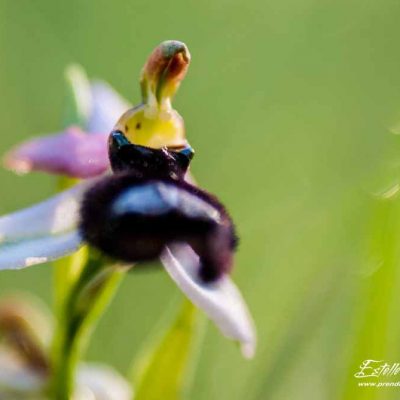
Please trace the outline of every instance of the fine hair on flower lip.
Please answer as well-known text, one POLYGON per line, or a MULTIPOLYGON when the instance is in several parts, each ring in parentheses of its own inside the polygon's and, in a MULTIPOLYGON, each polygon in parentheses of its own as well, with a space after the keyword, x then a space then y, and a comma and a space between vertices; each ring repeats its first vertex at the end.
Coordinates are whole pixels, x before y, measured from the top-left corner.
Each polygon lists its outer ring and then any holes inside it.
POLYGON ((184 177, 194 152, 187 148, 182 151, 170 151, 165 148, 153 149, 131 143, 122 132, 117 130, 112 132, 109 139, 109 156, 114 175, 107 177, 90 189, 84 197, 81 212, 80 232, 86 241, 107 255, 123 262, 132 263, 140 261, 150 261, 159 257, 166 246, 172 242, 188 242, 201 258, 199 275, 204 282, 214 281, 231 270, 233 263, 233 254, 237 241, 233 223, 225 208, 216 197, 184 181, 184 177))
POLYGON ((164 177, 148 179, 132 171, 118 174, 105 178, 90 188, 84 197, 81 209, 81 234, 88 243, 102 251, 107 255, 126 262, 148 261, 159 257, 165 246, 170 242, 182 241, 189 243, 201 257, 200 277, 205 281, 213 281, 231 269, 233 253, 237 240, 232 222, 224 207, 215 197, 184 181, 164 177))

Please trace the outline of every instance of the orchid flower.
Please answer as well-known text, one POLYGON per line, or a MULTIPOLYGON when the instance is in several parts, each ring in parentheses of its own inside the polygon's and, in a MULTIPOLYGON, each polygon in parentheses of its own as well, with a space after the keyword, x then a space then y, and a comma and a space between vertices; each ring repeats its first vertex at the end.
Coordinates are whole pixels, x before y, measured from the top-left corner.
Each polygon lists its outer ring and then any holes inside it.
MULTIPOLYGON (((171 107, 171 99, 185 74, 190 60, 189 50, 182 42, 169 41, 163 43, 152 53, 143 70, 141 82, 143 102, 140 106, 129 109, 127 103, 109 86, 100 82, 92 84, 85 94, 91 96, 91 106, 88 110, 88 121, 85 132, 75 127, 71 127, 62 132, 37 138, 18 146, 5 156, 5 166, 19 173, 41 171, 83 179, 71 188, 38 204, 0 218, 0 270, 24 268, 60 258, 76 251, 85 242, 78 228, 80 220, 79 212, 82 199, 87 190, 95 185, 100 176, 110 174, 110 168, 107 146, 108 136, 113 127, 123 132, 132 143, 153 148, 180 148, 187 145, 182 117, 171 107)), ((227 273, 214 283, 204 283, 198 278, 199 258, 189 245, 174 243, 167 247, 161 255, 160 260, 168 274, 187 297, 207 314, 225 336, 241 343, 244 356, 253 357, 256 341, 253 322, 246 305, 238 289, 227 273)))
MULTIPOLYGON (((72 400, 132 400, 132 390, 129 384, 123 377, 110 367, 100 364, 85 363, 78 365, 76 376, 75 393, 72 400)), ((2 397, 18 400, 41 399, 46 400, 41 395, 45 389, 46 381, 43 376, 39 375, 33 370, 27 367, 12 353, 4 349, 0 349, 0 396, 2 397)))
MULTIPOLYGON (((20 294, 11 298, 2 299, 0 305, 0 336, 3 340, 3 344, 0 348, 0 398, 11 398, 16 400, 45 399, 49 376, 49 361, 48 357, 51 335, 51 319, 47 310, 33 298, 20 294)), ((75 374, 75 388, 72 400, 129 400, 133 398, 132 388, 126 380, 110 367, 99 364, 86 364, 80 363, 75 374)))

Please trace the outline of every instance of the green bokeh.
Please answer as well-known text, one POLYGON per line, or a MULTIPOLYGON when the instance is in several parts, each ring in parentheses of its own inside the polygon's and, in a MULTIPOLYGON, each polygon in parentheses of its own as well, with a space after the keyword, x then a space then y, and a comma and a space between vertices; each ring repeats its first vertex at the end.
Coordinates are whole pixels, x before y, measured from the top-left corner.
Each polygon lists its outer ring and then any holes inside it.
MULTIPOLYGON (((59 130, 62 113, 64 89, 63 70, 69 62, 82 63, 90 76, 103 78, 134 103, 139 100, 138 74, 145 59, 154 46, 165 39, 185 40, 192 53, 192 66, 174 104, 185 118, 190 142, 196 150, 192 171, 204 187, 218 194, 231 210, 242 239, 234 275, 248 302, 257 323, 259 345, 256 358, 251 363, 242 359, 238 350, 212 327, 208 328, 190 400, 220 400, 400 398, 399 388, 375 390, 358 387, 354 376, 358 364, 369 357, 400 363, 400 265, 396 243, 400 236, 398 203, 383 204, 372 195, 400 178, 400 138, 390 132, 400 121, 400 2, 393 0, 251 0, 177 1, 77 0, 63 1, 39 0, 0 0, 0 153, 27 137, 59 130)), ((88 359, 108 362, 126 372, 132 358, 175 296, 178 289, 161 270, 130 274, 98 327, 89 350, 88 359)), ((38 174, 21 177, 0 169, 0 212, 5 213, 48 197, 54 190, 54 178, 38 174)), ((51 267, 47 265, 20 272, 2 272, 0 280, 1 294, 18 289, 33 291, 49 303, 51 296, 51 267)))

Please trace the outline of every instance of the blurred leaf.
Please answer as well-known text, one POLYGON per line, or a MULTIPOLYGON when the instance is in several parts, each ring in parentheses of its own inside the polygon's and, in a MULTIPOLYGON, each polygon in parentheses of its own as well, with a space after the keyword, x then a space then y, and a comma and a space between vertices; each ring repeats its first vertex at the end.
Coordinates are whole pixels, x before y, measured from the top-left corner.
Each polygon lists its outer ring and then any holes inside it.
POLYGON ((344 399, 383 399, 389 397, 378 388, 371 388, 366 392, 361 393, 354 375, 359 369, 363 361, 369 359, 390 361, 395 359, 395 345, 390 346, 390 337, 392 332, 397 332, 396 326, 398 319, 398 310, 395 306, 398 297, 395 283, 398 279, 398 275, 400 255, 400 200, 397 195, 388 199, 377 199, 372 216, 372 223, 369 247, 372 259, 378 264, 377 268, 362 280, 359 291, 359 307, 355 316, 357 324, 357 335, 355 339, 351 358, 349 362, 346 382, 342 397, 344 399))
POLYGON ((263 371, 264 378, 257 389, 254 395, 247 396, 255 400, 263 398, 273 398, 279 388, 284 385, 289 374, 299 356, 310 343, 315 335, 316 332, 323 322, 327 311, 338 294, 338 290, 343 281, 343 274, 339 273, 334 273, 330 270, 322 270, 310 279, 309 289, 309 295, 299 300, 299 304, 294 310, 289 320, 291 324, 280 335, 281 341, 276 345, 276 349, 272 350, 269 347, 264 357, 265 361, 265 367, 260 366, 258 370, 263 371), (312 284, 318 281, 318 285, 312 284))
POLYGON ((175 321, 174 321, 165 335, 153 348, 149 348, 145 357, 141 359, 137 368, 139 371, 135 386, 135 400, 174 400, 181 399, 188 385, 189 375, 189 366, 201 328, 198 319, 197 310, 190 301, 185 300, 182 308, 175 321))

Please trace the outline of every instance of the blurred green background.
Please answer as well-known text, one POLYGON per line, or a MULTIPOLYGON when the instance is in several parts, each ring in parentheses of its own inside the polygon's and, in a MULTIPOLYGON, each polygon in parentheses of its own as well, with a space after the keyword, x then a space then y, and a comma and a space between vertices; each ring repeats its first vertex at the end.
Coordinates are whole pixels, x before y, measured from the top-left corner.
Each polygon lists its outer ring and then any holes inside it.
MULTIPOLYGON (((400 118, 400 2, 393 0, 216 0, 212 1, 40 0, 0 0, 0 153, 27 137, 59 130, 63 110, 65 89, 62 73, 69 62, 82 63, 90 76, 105 79, 134 104, 139 101, 138 76, 143 63, 153 47, 166 38, 185 41, 193 54, 191 68, 175 100, 175 106, 185 118, 189 140, 197 152, 192 168, 200 184, 218 195, 229 206, 242 238, 234 275, 256 319, 259 338, 257 357, 251 362, 244 360, 235 346, 221 336, 213 326, 209 325, 189 398, 193 400, 334 399, 400 399, 400 388, 362 388, 353 375, 365 358, 400 363, 400 205, 395 196, 387 200, 377 195, 394 186, 400 176, 400 137, 395 135, 400 118)), ((132 359, 179 291, 163 271, 130 274, 98 327, 89 350, 88 359, 107 362, 126 373, 132 359)), ((3 214, 43 199, 54 192, 54 178, 40 174, 19 177, 0 169, 0 210, 3 214)), ((51 266, 46 265, 19 272, 2 272, 0 288, 2 294, 18 289, 36 293, 48 303, 51 299, 51 266)))

